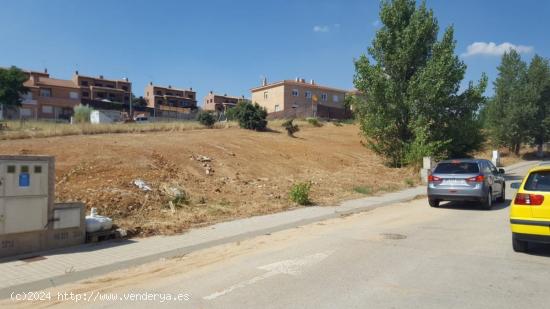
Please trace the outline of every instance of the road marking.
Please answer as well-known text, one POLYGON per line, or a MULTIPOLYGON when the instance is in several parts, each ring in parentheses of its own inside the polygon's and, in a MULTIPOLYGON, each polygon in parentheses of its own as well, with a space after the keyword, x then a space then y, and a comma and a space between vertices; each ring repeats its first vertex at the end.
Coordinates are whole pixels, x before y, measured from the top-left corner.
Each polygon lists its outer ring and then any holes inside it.
POLYGON ((276 275, 283 274, 294 276, 300 275, 304 267, 308 267, 316 264, 322 261, 332 254, 334 250, 314 254, 297 259, 291 260, 285 260, 262 266, 258 267, 258 269, 267 271, 266 273, 241 282, 231 286, 221 291, 216 292, 202 298, 206 300, 212 300, 229 293, 237 289, 243 288, 254 284, 258 282, 276 275))

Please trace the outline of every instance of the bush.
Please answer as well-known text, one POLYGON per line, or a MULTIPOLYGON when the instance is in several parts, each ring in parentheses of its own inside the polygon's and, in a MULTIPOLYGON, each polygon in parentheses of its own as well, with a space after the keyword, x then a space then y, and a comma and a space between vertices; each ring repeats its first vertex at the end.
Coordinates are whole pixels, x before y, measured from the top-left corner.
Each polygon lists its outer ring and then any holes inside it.
POLYGON ((290 119, 282 123, 282 127, 283 127, 286 129, 288 136, 294 136, 293 134, 299 131, 299 129, 298 125, 293 124, 293 119, 290 119))
POLYGON ((358 187, 354 187, 353 190, 354 191, 361 194, 368 195, 372 193, 372 189, 370 187, 360 186, 356 186, 358 187))
POLYGON ((267 125, 267 111, 262 107, 256 103, 253 104, 249 101, 243 101, 239 103, 235 106, 231 112, 230 116, 237 120, 241 128, 260 131, 265 129, 267 125))
POLYGON ((305 182, 303 183, 299 183, 295 184, 292 186, 289 194, 290 200, 300 205, 309 205, 312 203, 309 199, 309 194, 311 186, 311 182, 305 182))
POLYGON ((321 127, 324 125, 316 118, 308 118, 306 119, 308 123, 316 127, 321 127))
POLYGON ((209 128, 210 128, 215 124, 216 120, 214 116, 211 112, 205 111, 200 111, 197 116, 197 120, 203 125, 209 128))
POLYGON ((93 110, 92 108, 86 105, 78 104, 80 105, 75 106, 74 109, 74 114, 73 118, 76 123, 85 123, 90 122, 90 117, 91 113, 93 110))

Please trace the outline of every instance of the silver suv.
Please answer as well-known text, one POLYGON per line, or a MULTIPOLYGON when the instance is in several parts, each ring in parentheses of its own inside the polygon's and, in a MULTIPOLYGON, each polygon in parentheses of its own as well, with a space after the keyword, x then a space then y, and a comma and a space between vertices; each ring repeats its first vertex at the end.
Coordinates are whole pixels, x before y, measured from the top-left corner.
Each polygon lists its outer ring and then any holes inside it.
POLYGON ((483 159, 460 159, 458 160, 447 160, 439 162, 428 177, 428 186, 427 193, 430 206, 434 207, 438 207, 441 201, 470 201, 481 202, 481 206, 485 209, 491 209, 494 201, 503 202, 505 198, 505 187, 504 169, 497 169, 491 161, 483 159))

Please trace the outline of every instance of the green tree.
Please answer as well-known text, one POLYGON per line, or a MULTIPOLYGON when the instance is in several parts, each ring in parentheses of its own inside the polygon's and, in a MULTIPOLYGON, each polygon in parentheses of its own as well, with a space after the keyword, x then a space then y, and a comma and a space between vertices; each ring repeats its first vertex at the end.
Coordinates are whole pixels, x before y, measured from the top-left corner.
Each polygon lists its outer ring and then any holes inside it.
POLYGON ((502 146, 507 147, 516 154, 519 154, 521 144, 529 139, 529 131, 534 121, 535 109, 528 81, 527 67, 526 63, 522 61, 518 52, 512 50, 503 55, 501 63, 497 69, 499 73, 497 78, 494 83, 494 88, 495 94, 487 108, 487 124, 490 131, 492 143, 498 147, 502 146))
POLYGON ((267 111, 257 103, 252 104, 249 100, 245 100, 240 102, 236 106, 232 108, 229 116, 233 119, 235 119, 239 122, 239 126, 242 128, 259 131, 264 130, 267 126, 267 111))
POLYGON ((209 128, 212 128, 216 121, 216 119, 211 111, 200 111, 197 116, 197 120, 203 125, 209 128))
POLYGON ((550 61, 536 54, 531 61, 527 71, 527 75, 528 85, 527 90, 529 93, 528 97, 533 105, 534 111, 533 115, 534 119, 530 124, 530 136, 533 142, 538 147, 538 155, 542 157, 543 145, 548 139, 550 135, 550 61))
POLYGON ((24 86, 24 82, 27 81, 28 77, 22 70, 14 66, 7 69, 0 67, 0 103, 2 107, 15 106, 19 106, 21 103, 21 95, 26 93, 30 90, 24 86))
POLYGON ((356 72, 354 79, 355 87, 366 97, 361 100, 353 100, 355 112, 368 146, 376 152, 386 157, 390 165, 395 166, 420 162, 422 156, 433 155, 444 157, 449 156, 462 156, 479 148, 483 140, 481 133, 478 112, 484 102, 483 94, 488 80, 484 74, 476 86, 471 82, 463 92, 459 92, 466 68, 465 64, 454 54, 455 44, 453 27, 447 28, 441 40, 437 40, 439 26, 432 10, 427 9, 424 1, 418 8, 414 0, 386 0, 381 3, 380 18, 383 26, 377 33, 368 52, 370 57, 363 55, 355 62, 356 72))

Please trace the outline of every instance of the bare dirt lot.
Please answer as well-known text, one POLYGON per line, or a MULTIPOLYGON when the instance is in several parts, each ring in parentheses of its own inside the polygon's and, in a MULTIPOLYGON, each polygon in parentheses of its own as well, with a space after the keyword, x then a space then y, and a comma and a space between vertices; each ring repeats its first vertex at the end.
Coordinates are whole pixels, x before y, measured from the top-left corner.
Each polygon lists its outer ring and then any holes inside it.
POLYGON ((328 123, 321 127, 303 126, 295 138, 288 137, 277 125, 272 132, 256 132, 236 128, 148 133, 81 135, 4 141, 0 142, 0 154, 44 154, 56 156, 56 198, 60 201, 84 201, 88 208, 97 207, 100 214, 113 217, 118 226, 128 229, 130 235, 141 236, 178 233, 191 227, 241 217, 270 213, 296 207, 287 197, 292 184, 303 181, 312 181, 311 201, 319 205, 335 204, 340 200, 363 196, 360 192, 369 194, 400 189, 418 182, 417 174, 408 169, 396 169, 385 167, 382 160, 362 145, 358 127, 354 125, 338 126, 328 123), (173 189, 185 191, 188 198, 175 199, 169 194, 173 189), (143 179, 151 190, 143 191, 132 182, 137 179, 143 179))

